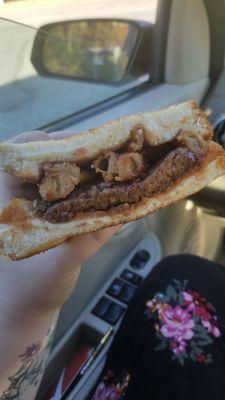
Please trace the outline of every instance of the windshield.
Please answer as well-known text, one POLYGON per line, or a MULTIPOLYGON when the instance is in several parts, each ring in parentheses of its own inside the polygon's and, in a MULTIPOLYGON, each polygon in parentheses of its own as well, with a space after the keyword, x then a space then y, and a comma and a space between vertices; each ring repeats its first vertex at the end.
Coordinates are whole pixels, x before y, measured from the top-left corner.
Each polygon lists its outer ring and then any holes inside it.
POLYGON ((48 77, 38 74, 32 64, 31 59, 32 49, 37 32, 37 28, 32 28, 18 23, 6 20, 0 19, 0 54, 1 58, 0 71, 0 136, 1 140, 9 139, 16 134, 25 131, 33 130, 50 124, 60 119, 79 112, 104 100, 111 98, 116 95, 149 80, 150 78, 149 74, 142 75, 137 78, 130 76, 128 81, 124 84, 117 85, 76 80, 77 79, 66 79, 62 77, 48 77))

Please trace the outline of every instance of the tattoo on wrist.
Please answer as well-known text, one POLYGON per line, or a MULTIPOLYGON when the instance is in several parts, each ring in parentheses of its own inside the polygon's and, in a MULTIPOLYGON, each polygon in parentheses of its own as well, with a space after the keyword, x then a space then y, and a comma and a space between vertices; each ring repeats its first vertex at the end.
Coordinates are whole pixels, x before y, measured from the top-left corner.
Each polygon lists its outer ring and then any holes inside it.
POLYGON ((27 347, 23 354, 19 355, 19 359, 21 360, 21 365, 17 372, 8 379, 10 383, 8 388, 0 395, 0 400, 17 400, 21 399, 24 393, 31 387, 35 387, 40 383, 40 379, 44 371, 47 360, 52 343, 54 334, 55 325, 47 332, 46 338, 42 341, 38 341, 27 347))

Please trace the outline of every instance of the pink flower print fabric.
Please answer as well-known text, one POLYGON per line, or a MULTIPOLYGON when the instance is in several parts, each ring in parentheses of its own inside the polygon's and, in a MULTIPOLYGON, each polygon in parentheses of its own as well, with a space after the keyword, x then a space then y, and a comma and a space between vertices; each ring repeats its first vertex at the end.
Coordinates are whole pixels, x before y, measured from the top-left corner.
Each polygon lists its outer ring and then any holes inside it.
POLYGON ((207 347, 217 338, 221 336, 214 308, 207 300, 198 293, 187 289, 188 281, 181 282, 175 279, 171 285, 167 286, 165 292, 159 292, 150 300, 146 304, 146 310, 145 315, 149 318, 154 320, 154 327, 156 332, 156 336, 159 342, 155 350, 158 351, 169 348, 171 352, 173 361, 177 361, 183 366, 186 359, 190 359, 195 362, 207 364, 212 363, 212 355, 207 351, 207 347))
POLYGON ((124 397, 125 393, 126 390, 130 381, 130 375, 127 373, 122 373, 120 377, 116 376, 114 372, 110 370, 108 370, 98 385, 94 394, 94 395, 91 400, 120 400, 124 397))
POLYGON ((183 341, 192 339, 194 335, 193 329, 195 325, 194 321, 190 313, 181 307, 179 306, 173 307, 169 306, 162 312, 161 316, 163 324, 160 330, 164 337, 169 338, 173 338, 179 343, 183 341))

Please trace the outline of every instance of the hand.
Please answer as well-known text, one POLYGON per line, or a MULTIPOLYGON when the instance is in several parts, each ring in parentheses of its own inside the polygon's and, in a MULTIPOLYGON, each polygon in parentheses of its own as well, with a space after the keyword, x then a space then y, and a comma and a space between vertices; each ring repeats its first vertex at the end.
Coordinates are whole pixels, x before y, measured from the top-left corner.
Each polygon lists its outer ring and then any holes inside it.
MULTIPOLYGON (((60 308, 70 295, 78 278, 80 271, 80 265, 93 254, 115 233, 118 228, 112 227, 96 232, 74 237, 61 245, 44 253, 32 257, 25 260, 10 262, 0 258, 0 301, 5 304, 5 314, 0 316, 8 319, 10 314, 13 318, 23 318, 32 314, 37 317, 49 311, 55 311, 60 308)), ((18 197, 23 196, 24 187, 19 180, 2 172, 0 178, 1 195, 0 196, 0 209, 4 207, 12 196, 18 197)), ((12 141, 21 142, 43 140, 48 140, 49 136, 55 139, 72 135, 68 133, 61 133, 57 132, 49 135, 43 132, 31 132, 33 133, 23 134, 18 136, 12 141)))

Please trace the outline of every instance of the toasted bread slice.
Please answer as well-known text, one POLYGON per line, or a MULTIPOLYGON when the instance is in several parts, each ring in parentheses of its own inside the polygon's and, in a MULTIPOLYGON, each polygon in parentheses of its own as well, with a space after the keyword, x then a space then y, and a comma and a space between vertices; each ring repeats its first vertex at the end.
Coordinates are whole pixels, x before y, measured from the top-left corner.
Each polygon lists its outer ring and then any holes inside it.
POLYGON ((200 158, 198 163, 169 185, 159 193, 155 193, 150 197, 143 196, 140 201, 132 203, 125 203, 105 210, 77 212, 71 219, 65 222, 51 222, 41 217, 37 213, 33 202, 23 199, 13 199, 0 214, 0 223, 4 224, 0 233, 0 254, 13 260, 17 260, 28 257, 56 246, 74 236, 95 231, 110 226, 128 222, 141 218, 168 205, 193 194, 198 191, 218 177, 225 173, 225 152, 222 147, 211 141, 213 133, 212 128, 205 115, 194 102, 188 102, 160 111, 127 117, 109 123, 86 133, 62 140, 16 144, 9 142, 0 144, 0 164, 1 168, 26 181, 38 182, 43 162, 78 162, 92 159, 108 149, 114 149, 126 142, 133 128, 140 125, 144 128, 145 138, 151 147, 173 140, 180 131, 188 131, 200 136, 207 144, 207 150, 200 158))
POLYGON ((40 142, 17 143, 9 142, 0 143, 0 169, 16 176, 27 182, 37 182, 40 177, 42 164, 46 162, 81 162, 87 159, 92 159, 105 150, 116 148, 125 142, 129 137, 131 130, 136 126, 140 125, 144 127, 147 140, 153 146, 172 140, 180 130, 185 131, 191 131, 199 134, 206 139, 211 139, 213 134, 212 128, 205 115, 194 101, 191 101, 172 106, 166 109, 158 111, 128 116, 107 123, 99 127, 78 135, 74 135, 69 138, 57 140, 52 140, 40 142))

